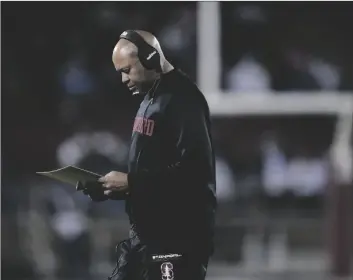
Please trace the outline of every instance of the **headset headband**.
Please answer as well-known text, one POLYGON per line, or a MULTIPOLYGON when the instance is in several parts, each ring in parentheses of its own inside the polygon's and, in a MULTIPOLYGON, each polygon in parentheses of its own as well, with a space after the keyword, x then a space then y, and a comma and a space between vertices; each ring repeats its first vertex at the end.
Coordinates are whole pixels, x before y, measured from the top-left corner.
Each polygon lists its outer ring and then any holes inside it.
POLYGON ((160 56, 158 52, 154 47, 149 45, 143 38, 140 34, 133 30, 126 30, 120 35, 120 39, 125 39, 133 43, 137 47, 138 51, 138 56, 142 65, 146 68, 149 69, 153 69, 159 72, 162 72, 160 62, 160 56))
POLYGON ((148 48, 153 48, 153 47, 147 44, 147 43, 136 31, 132 30, 126 30, 128 31, 124 31, 120 36, 120 39, 125 39, 131 42, 136 45, 138 49, 143 48, 150 47, 148 48))

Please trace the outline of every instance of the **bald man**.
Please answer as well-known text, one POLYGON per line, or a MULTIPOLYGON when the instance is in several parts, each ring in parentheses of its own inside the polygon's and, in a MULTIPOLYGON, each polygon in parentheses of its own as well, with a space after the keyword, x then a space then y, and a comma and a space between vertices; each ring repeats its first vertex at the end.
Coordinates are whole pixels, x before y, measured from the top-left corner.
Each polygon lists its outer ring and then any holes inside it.
POLYGON ((134 31, 130 30, 122 33, 113 51, 112 60, 116 71, 121 73, 122 81, 133 94, 138 94, 144 97, 138 110, 133 127, 129 157, 128 173, 112 171, 96 182, 79 186, 95 201, 103 201, 107 199, 124 199, 126 203, 126 210, 131 223, 130 238, 121 242, 117 247, 118 260, 116 268, 110 278, 117 280, 133 279, 194 280, 201 280, 205 278, 209 258, 213 252, 213 233, 216 202, 216 191, 214 157, 211 135, 210 115, 208 105, 203 95, 195 84, 182 72, 171 65, 164 56, 158 40, 150 33, 143 31, 134 31))

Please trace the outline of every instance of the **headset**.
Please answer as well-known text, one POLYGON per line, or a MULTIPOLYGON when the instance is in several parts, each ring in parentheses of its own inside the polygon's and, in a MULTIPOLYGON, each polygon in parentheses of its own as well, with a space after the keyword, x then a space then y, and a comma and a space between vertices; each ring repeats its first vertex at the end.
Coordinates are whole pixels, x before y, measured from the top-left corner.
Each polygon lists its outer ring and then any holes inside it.
POLYGON ((138 57, 141 63, 146 69, 151 70, 155 70, 160 73, 162 72, 161 66, 160 63, 160 55, 156 49, 148 44, 136 31, 132 30, 126 30, 120 35, 120 39, 124 39, 129 41, 136 45, 138 49, 138 57))

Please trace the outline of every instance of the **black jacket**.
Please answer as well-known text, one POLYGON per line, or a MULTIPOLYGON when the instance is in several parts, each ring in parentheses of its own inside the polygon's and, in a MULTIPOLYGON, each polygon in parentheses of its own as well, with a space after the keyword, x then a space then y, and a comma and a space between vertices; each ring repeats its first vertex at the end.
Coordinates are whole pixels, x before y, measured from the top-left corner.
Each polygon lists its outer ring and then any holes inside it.
POLYGON ((215 165, 211 134, 210 115, 208 105, 203 95, 194 83, 178 69, 163 75, 151 92, 144 97, 136 116, 132 136, 129 157, 129 166, 128 181, 130 188, 130 192, 126 200, 126 206, 131 222, 134 226, 137 234, 142 242, 153 247, 169 250, 213 250, 213 233, 216 199, 215 165))

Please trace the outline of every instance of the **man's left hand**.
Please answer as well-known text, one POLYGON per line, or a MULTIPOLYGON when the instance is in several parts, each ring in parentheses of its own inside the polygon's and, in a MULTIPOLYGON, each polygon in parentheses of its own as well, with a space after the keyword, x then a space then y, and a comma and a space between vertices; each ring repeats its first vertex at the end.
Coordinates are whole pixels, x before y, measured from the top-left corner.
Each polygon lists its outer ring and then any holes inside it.
POLYGON ((103 188, 105 189, 104 194, 108 195, 112 193, 114 191, 126 191, 128 188, 128 177, 126 173, 124 173, 116 171, 111 171, 111 172, 102 177, 98 180, 99 182, 103 183, 103 188))

